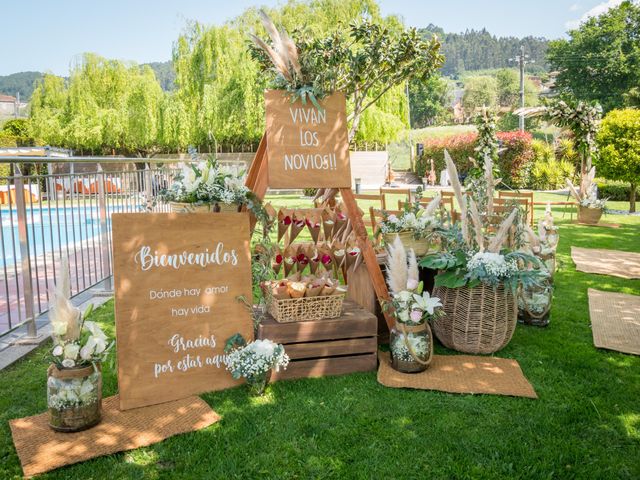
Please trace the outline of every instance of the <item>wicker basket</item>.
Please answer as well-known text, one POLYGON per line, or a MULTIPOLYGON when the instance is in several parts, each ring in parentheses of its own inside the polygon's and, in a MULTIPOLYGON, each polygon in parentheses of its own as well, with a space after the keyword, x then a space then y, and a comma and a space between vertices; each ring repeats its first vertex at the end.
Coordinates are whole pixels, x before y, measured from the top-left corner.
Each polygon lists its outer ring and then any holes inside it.
POLYGON ((578 207, 578 222, 591 225, 595 225, 598 224, 603 213, 603 209, 599 208, 591 208, 580 205, 578 207))
POLYGON ((441 299, 445 314, 432 322, 433 331, 437 338, 447 347, 464 353, 483 354, 493 353, 505 347, 511 339, 517 323, 518 306, 516 297, 510 289, 505 289, 502 285, 496 288, 482 284, 474 288, 462 287, 453 289, 445 287, 435 287, 433 295, 441 299))
POLYGON ((169 202, 170 209, 172 213, 204 213, 213 211, 212 205, 206 204, 198 204, 179 202, 169 202))
POLYGON ((389 233, 383 235, 384 240, 387 245, 391 245, 395 239, 396 236, 398 236, 406 250, 413 249, 416 256, 425 256, 430 250, 435 252, 436 246, 428 239, 422 239, 416 240, 413 235, 413 232, 409 231, 405 231, 397 233, 389 233))
POLYGON ((336 318, 341 315, 343 303, 346 293, 342 293, 335 295, 295 298, 289 299, 280 299, 270 298, 268 305, 268 311, 278 323, 288 323, 292 322, 316 320, 331 318, 336 318))

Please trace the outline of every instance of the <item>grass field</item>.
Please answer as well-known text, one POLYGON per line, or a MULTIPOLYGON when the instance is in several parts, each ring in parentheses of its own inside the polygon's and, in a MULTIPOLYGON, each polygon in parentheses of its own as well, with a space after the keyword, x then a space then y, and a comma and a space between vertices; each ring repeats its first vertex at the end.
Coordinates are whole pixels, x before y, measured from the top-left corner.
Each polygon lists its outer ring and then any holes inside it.
MULTIPOLYGON (((570 258, 570 246, 597 247, 640 252, 640 217, 607 216, 603 221, 622 224, 619 229, 574 225, 558 211, 555 219, 560 226, 559 266, 550 327, 543 329, 519 325, 510 344, 495 356, 517 359, 540 398, 536 400, 485 395, 457 395, 438 392, 389 389, 377 384, 375 372, 271 384, 265 398, 248 398, 244 387, 201 396, 223 417, 219 423, 200 431, 179 436, 149 447, 105 457, 55 471, 41 478, 57 479, 132 479, 305 478, 552 479, 640 479, 640 357, 593 348, 588 310, 587 287, 640 295, 640 280, 626 280, 577 272, 570 258)), ((0 479, 21 478, 21 473, 7 421, 46 410, 46 347, 42 348, 0 374, 0 479)), ((111 301, 93 314, 94 319, 113 329, 113 305, 111 301)), ((104 395, 117 393, 116 373, 108 364, 104 370, 104 395)), ((278 197, 273 204, 309 205, 299 197, 278 197)), ((455 354, 439 346, 436 353, 455 354)))

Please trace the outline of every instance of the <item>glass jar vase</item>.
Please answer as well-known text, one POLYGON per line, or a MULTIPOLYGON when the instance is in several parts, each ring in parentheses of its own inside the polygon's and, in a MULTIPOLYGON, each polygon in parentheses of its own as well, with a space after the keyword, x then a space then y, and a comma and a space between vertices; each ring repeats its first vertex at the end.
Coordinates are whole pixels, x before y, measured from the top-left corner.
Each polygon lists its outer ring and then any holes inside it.
POLYGON ((59 369, 53 364, 48 368, 47 396, 49 415, 49 425, 54 430, 62 432, 74 432, 84 430, 94 426, 100 422, 101 418, 102 392, 102 376, 99 364, 76 368, 65 368, 59 369))
POLYGON ((271 376, 272 370, 270 369, 266 372, 250 377, 246 377, 246 382, 248 386, 249 392, 251 396, 262 396, 265 392, 266 388, 269 383, 271 376))
POLYGON ((419 325, 407 325, 397 320, 390 332, 390 347, 392 367, 396 370, 403 373, 417 373, 426 370, 433 356, 433 338, 430 326, 426 322, 419 325))
POLYGON ((521 288, 518 295, 518 320, 523 324, 541 327, 545 327, 549 324, 553 293, 553 287, 549 279, 543 281, 540 285, 530 286, 526 288, 521 288))

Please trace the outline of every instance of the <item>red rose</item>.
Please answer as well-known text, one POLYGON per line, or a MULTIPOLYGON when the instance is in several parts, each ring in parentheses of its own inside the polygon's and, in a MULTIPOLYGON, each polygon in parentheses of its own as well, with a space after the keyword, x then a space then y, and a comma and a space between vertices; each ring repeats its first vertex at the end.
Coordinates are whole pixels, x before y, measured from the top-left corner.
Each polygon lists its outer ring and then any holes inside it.
POLYGON ((325 265, 326 265, 330 264, 332 260, 330 255, 326 254, 323 254, 321 258, 322 263, 325 265))
POLYGON ((282 263, 283 260, 283 256, 281 254, 277 254, 275 258, 275 262, 278 264, 282 263))

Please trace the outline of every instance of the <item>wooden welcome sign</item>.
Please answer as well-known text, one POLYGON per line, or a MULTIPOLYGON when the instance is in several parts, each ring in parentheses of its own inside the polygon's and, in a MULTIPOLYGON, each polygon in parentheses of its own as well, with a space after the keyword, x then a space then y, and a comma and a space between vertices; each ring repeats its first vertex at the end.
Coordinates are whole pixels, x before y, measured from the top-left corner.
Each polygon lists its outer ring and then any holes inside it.
POLYGON ((305 106, 299 98, 293 103, 287 91, 270 90, 265 92, 266 131, 268 166, 268 183, 271 188, 303 188, 310 187, 319 188, 340 187, 351 188, 351 174, 350 169, 345 96, 341 93, 335 93, 327 97, 320 102, 322 109, 318 109, 308 99, 305 106))
POLYGON ((224 389, 239 384, 226 370, 224 344, 229 337, 239 332, 247 339, 253 339, 253 327, 249 310, 236 298, 242 294, 251 303, 251 271, 249 241, 249 215, 245 213, 187 214, 136 213, 112 215, 116 323, 120 409, 126 409, 160 403, 207 391, 224 389))

